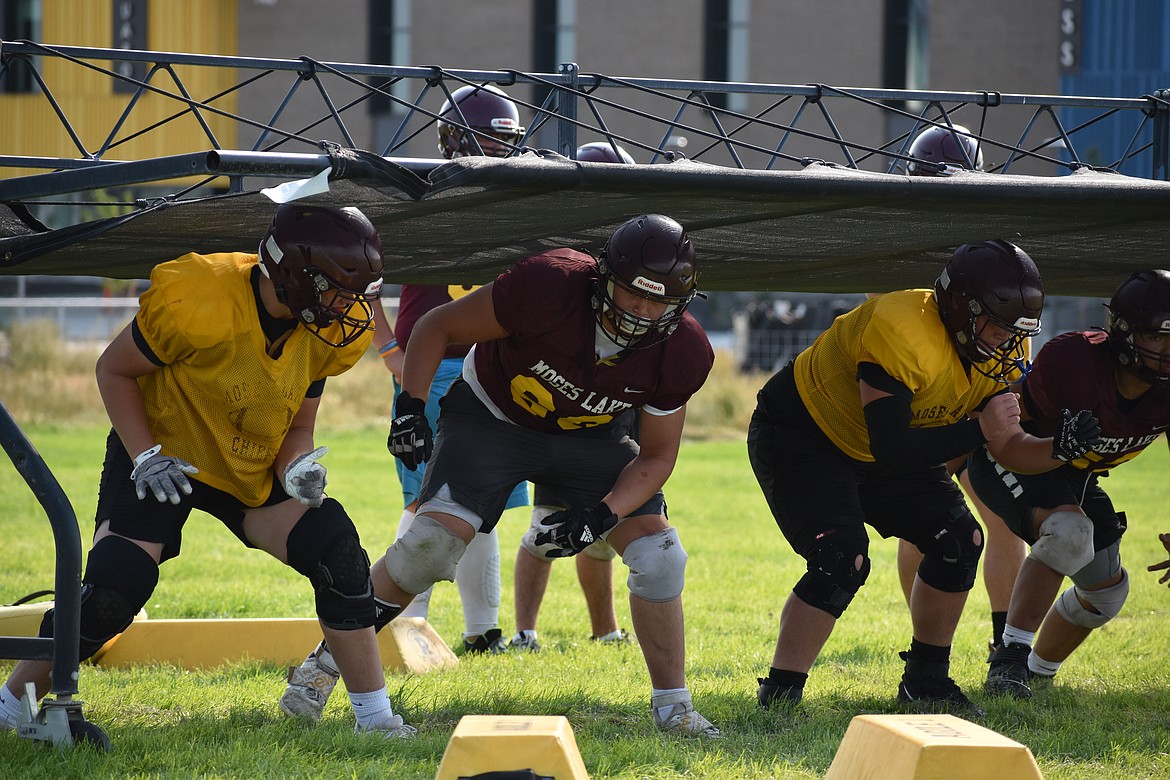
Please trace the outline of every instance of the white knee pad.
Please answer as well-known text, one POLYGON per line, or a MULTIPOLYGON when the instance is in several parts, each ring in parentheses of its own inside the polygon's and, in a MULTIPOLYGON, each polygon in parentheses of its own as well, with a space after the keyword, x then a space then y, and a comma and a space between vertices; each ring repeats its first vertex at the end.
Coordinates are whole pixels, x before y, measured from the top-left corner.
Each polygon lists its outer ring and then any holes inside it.
POLYGON ((551 560, 544 555, 547 551, 558 549, 557 545, 550 543, 538 545, 535 540, 538 533, 548 530, 548 527, 542 526, 540 521, 559 510, 555 507, 537 505, 533 507, 529 527, 521 539, 520 546, 535 558, 544 561, 551 560))
POLYGON ((668 602, 680 596, 683 590, 687 557, 675 528, 671 527, 666 529, 634 540, 627 545, 622 559, 629 569, 627 584, 631 594, 650 602, 668 602))
POLYGON ((426 590, 439 580, 454 581, 457 563, 466 549, 466 544, 455 534, 427 515, 417 515, 405 534, 387 549, 383 563, 389 576, 404 591, 411 594, 417 594, 426 590))
POLYGON ((1044 564, 1053 570, 1066 576, 1071 576, 1089 563, 1094 558, 1093 527, 1091 520, 1080 512, 1061 511, 1053 513, 1041 524, 1039 538, 1031 547, 1030 557, 1044 564))
POLYGON ((1128 575, 1123 567, 1121 581, 1115 585, 1099 590, 1085 590, 1078 586, 1074 586, 1065 590, 1056 601, 1055 608, 1059 615, 1070 623, 1087 628, 1094 629, 1104 625, 1119 614, 1128 595, 1130 587, 1128 575), (1080 601, 1089 602, 1095 611, 1086 609, 1080 601))
POLYGON ((599 539, 587 547, 582 554, 590 558, 601 561, 612 561, 616 556, 616 552, 610 544, 604 539, 599 539))

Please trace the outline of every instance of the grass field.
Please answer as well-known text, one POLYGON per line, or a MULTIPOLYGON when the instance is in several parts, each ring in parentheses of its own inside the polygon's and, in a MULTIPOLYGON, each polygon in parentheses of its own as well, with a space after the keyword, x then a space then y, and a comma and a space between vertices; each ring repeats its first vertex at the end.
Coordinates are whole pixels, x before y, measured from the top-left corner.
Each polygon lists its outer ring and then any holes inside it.
MULTIPOLYGON (((894 696, 902 665, 895 655, 909 644, 909 619, 897 586, 893 540, 873 540, 873 573, 827 645, 806 688, 805 716, 794 720, 758 709, 754 682, 769 666, 780 607, 804 565, 783 543, 752 478, 740 439, 709 438, 685 442, 678 468, 667 488, 671 514, 690 556, 685 594, 689 683, 697 705, 727 736, 716 743, 661 736, 651 725, 646 671, 637 647, 591 646, 585 610, 570 563, 556 565, 540 622, 542 654, 467 659, 454 669, 417 676, 390 674, 387 683, 396 708, 421 730, 417 740, 388 742, 355 736, 345 695, 335 695, 321 724, 311 727, 282 718, 275 704, 283 688, 282 669, 251 663, 199 674, 165 666, 116 671, 82 665, 81 691, 87 718, 109 733, 113 752, 51 750, 0 733, 0 762, 9 778, 191 777, 433 778, 451 732, 465 714, 565 715, 570 721, 587 768, 594 778, 823 778, 853 715, 896 711, 894 696)), ((1061 671, 1057 683, 1028 703, 982 696, 989 620, 985 592, 976 585, 956 638, 952 675, 990 713, 982 724, 1029 746, 1048 780, 1160 778, 1170 777, 1170 594, 1144 567, 1165 558, 1155 534, 1170 529, 1167 447, 1162 440, 1105 484, 1131 521, 1122 552, 1133 577, 1133 592, 1122 616, 1097 632, 1061 671)), ((146 608, 152 618, 312 617, 312 595, 304 579, 260 553, 243 549, 219 523, 197 513, 189 524, 182 557, 163 566, 161 583, 146 608)), ((328 409, 317 440, 329 446, 330 490, 352 514, 373 558, 391 541, 401 502, 378 409, 367 418, 328 409)), ((7 459, 0 458, 1 604, 53 584, 53 543, 42 510, 7 459)), ((91 529, 105 428, 88 413, 53 426, 42 415, 26 431, 66 489, 86 538, 91 529)), ((511 569, 516 545, 528 519, 522 510, 511 510, 501 524, 504 589, 501 622, 506 633, 512 629, 511 569)), ((443 582, 432 600, 431 622, 445 639, 456 644, 462 625, 455 586, 443 582)), ((621 564, 615 571, 619 621, 630 628, 621 564)), ((737 401, 710 399, 711 408, 738 411, 737 401)), ((369 393, 330 385, 330 392, 369 393)), ((13 662, 0 660, 5 675, 13 662)))

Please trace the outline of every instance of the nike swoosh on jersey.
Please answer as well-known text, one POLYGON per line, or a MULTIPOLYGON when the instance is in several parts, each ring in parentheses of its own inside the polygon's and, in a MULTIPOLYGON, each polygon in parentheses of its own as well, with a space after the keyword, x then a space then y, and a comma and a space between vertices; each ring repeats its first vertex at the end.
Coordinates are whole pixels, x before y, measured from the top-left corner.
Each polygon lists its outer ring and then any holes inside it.
POLYGON ((631 388, 627 386, 624 390, 624 392, 629 393, 643 393, 647 391, 641 389, 631 388))

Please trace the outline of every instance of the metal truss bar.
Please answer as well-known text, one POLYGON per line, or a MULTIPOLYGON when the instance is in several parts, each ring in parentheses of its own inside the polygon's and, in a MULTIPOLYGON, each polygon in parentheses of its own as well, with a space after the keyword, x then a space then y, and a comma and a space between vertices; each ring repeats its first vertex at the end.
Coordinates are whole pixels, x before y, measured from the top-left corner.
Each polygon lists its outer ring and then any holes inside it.
MULTIPOLYGON (((51 46, 25 41, 3 41, 5 54, 56 55, 75 58, 120 61, 164 62, 174 64, 296 71, 303 70, 305 59, 280 59, 67 46, 51 46)), ((849 90, 850 95, 878 101, 926 101, 978 103, 992 95, 999 104, 1033 105, 1040 102, 1056 107, 1107 107, 1140 110, 1149 106, 1149 100, 1142 98, 1114 98, 977 92, 896 90, 890 89, 858 88, 849 90)), ((785 94, 815 98, 819 88, 815 85, 781 85, 750 82, 726 82, 637 78, 623 78, 623 82, 649 89, 757 94, 785 94)), ((479 70, 443 69, 445 74, 472 82, 492 82, 504 85, 520 83, 552 83, 566 88, 570 83, 569 75, 529 73, 512 70, 479 70)), ((318 62, 333 72, 355 76, 375 76, 425 79, 434 75, 434 68, 327 62, 318 62)), ((612 78, 601 74, 579 74, 582 87, 593 80, 597 85, 612 78)))

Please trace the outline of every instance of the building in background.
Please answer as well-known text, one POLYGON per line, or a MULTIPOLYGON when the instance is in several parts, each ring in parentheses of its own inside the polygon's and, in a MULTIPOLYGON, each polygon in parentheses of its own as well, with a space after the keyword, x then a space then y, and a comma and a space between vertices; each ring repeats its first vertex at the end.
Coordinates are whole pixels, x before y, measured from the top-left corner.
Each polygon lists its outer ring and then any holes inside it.
MULTIPOLYGON (((961 91, 1039 94, 1074 94, 1131 97, 1170 87, 1170 26, 1166 4, 1124 0, 846 0, 829 3, 784 3, 741 0, 500 0, 477 3, 464 0, 236 0, 3 0, 0 4, 0 37, 69 45, 305 60, 305 64, 341 62, 556 73, 563 63, 576 63, 583 73, 674 79, 961 91)), ((31 73, 14 71, 0 80, 0 111, 7 118, 5 141, 53 157, 79 157, 78 148, 32 93, 38 88, 31 73)), ((70 117, 85 149, 100 149, 108 140, 86 132, 86 126, 108 128, 124 100, 130 85, 95 76, 63 82, 47 71, 45 77, 58 91, 86 94, 81 113, 70 117)), ((336 137, 335 129, 323 125, 319 101, 246 87, 216 99, 226 112, 247 104, 250 115, 281 112, 282 121, 311 137, 336 137)), ((358 147, 382 153, 405 112, 393 99, 377 96, 345 112, 346 128, 358 147)), ((108 150, 108 159, 139 159, 207 148, 206 138, 192 118, 185 118, 166 133, 137 137, 108 150)), ((782 294, 720 293, 695 310, 710 330, 731 331, 733 318, 748 313, 764 320, 791 298, 782 294)), ((851 137, 887 138, 909 129, 909 119, 888 118, 886 127, 865 127, 874 118, 842 108, 833 117, 851 137)), ((259 130, 210 120, 222 148, 263 149, 272 141, 259 130)), ((1107 166, 1136 140, 1102 135, 1088 163, 1107 166)), ((395 156, 438 158, 434 133, 427 129, 412 137, 395 156)), ((1076 304, 1071 310, 1090 312, 1087 323, 1064 316, 1064 304, 1055 301, 1046 324, 1075 327, 1098 323, 1099 307, 1076 304)), ((749 114, 766 112, 771 97, 742 95, 716 96, 730 109, 749 114)), ((172 88, 166 72, 147 73, 143 64, 121 63, 120 73, 172 88)), ((533 106, 543 101, 539 86, 508 85, 508 93, 533 106)), ((404 82, 386 87, 398 100, 414 102, 421 84, 404 82)), ((1054 166, 1031 161, 1013 167, 1011 172, 1052 175, 1054 166)), ((226 86, 212 81, 195 84, 198 99, 209 100, 226 86)), ((1025 128, 1006 126, 971 129, 1006 139, 1025 128)), ((549 124, 530 145, 554 148, 556 130, 549 124)), ((685 155, 698 141, 678 134, 668 144, 685 155)), ((628 117, 614 131, 637 136, 637 117, 628 117)), ((363 94, 357 86, 334 96, 341 106, 363 94)), ((442 93, 436 90, 422 101, 433 111, 442 103, 442 93)), ((1134 162, 1126 173, 1146 176, 1149 166, 1134 162)), ((791 110, 779 107, 775 121, 791 121, 791 110)), ((637 162, 647 162, 648 152, 631 148, 637 162)), ((801 297, 807 312, 821 305, 801 297)), ((79 204, 78 209, 101 210, 103 206, 79 204)), ((924 106, 905 105, 912 115, 924 106)))

